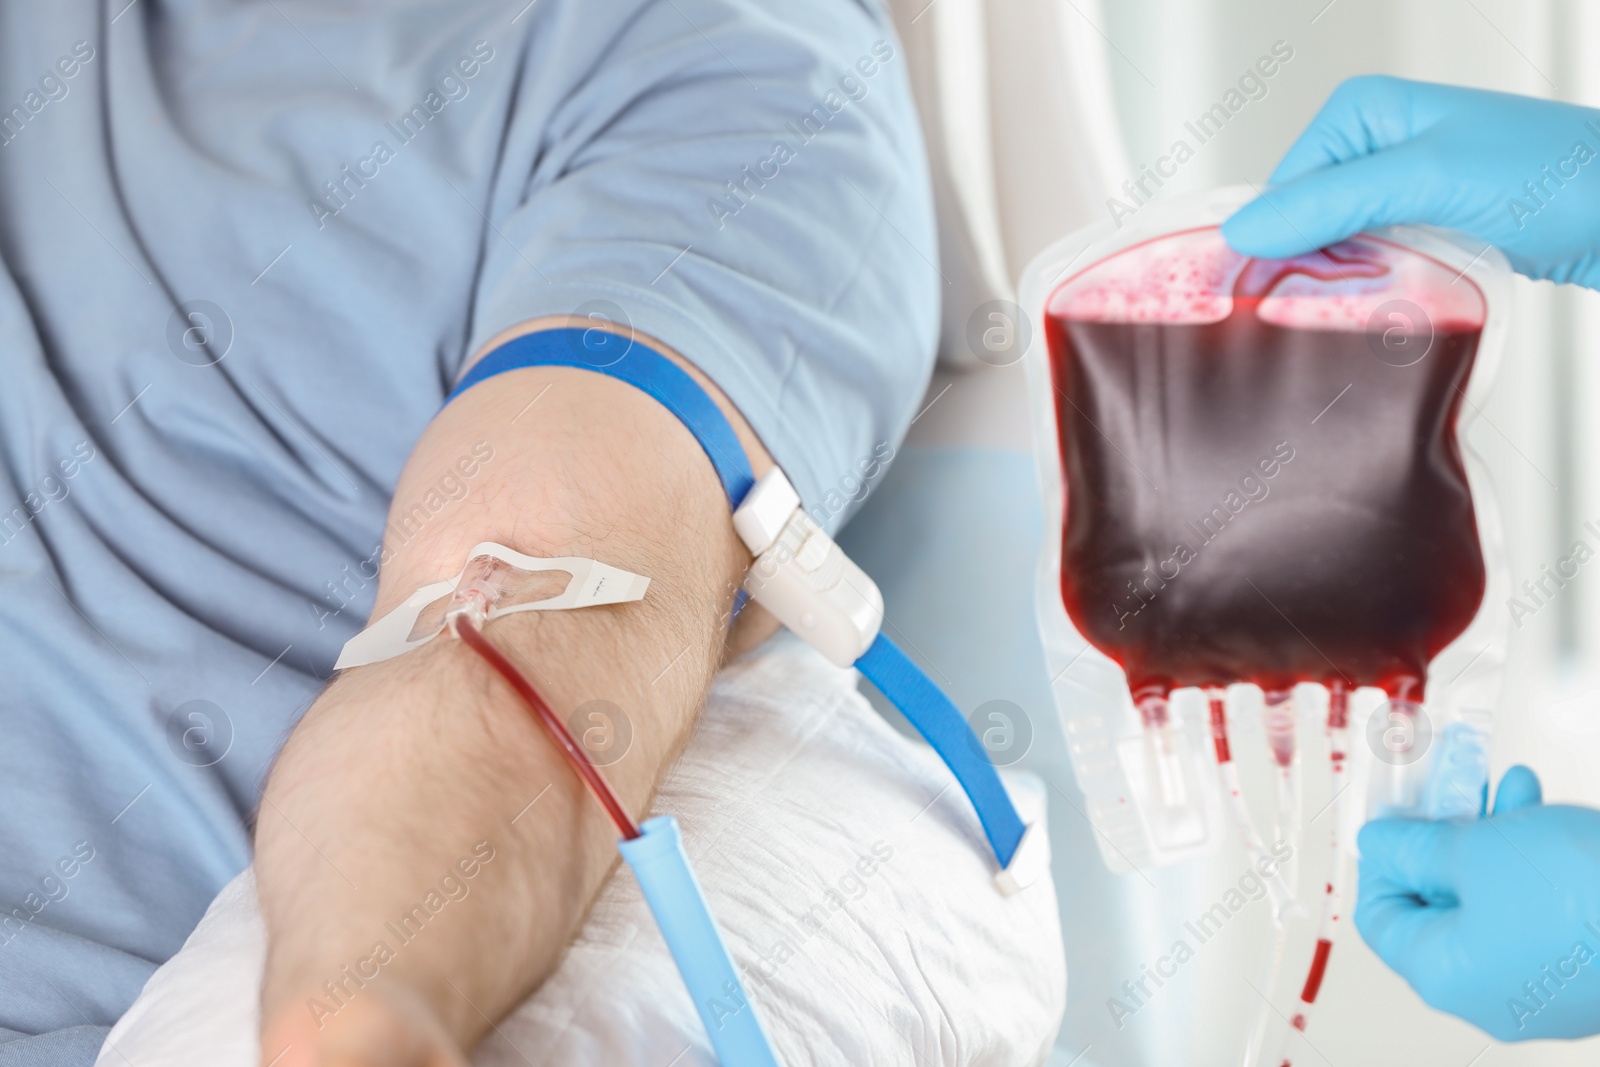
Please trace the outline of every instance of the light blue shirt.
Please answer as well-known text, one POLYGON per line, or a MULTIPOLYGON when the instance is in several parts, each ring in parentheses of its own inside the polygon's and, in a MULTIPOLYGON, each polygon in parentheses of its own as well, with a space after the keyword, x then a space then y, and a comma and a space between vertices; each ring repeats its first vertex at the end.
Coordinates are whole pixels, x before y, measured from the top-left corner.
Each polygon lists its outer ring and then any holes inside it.
MULTIPOLYGON (((496 332, 537 315, 594 311, 627 322, 690 356, 732 396, 816 512, 836 527, 862 471, 908 424, 931 364, 940 287, 928 191, 900 49, 876 3, 852 0, 415 0, 384 15, 323 0, 9 0, 0 6, 0 846, 0 1064, 86 1064, 157 965, 177 950, 219 888, 249 861, 249 823, 270 761, 369 612, 390 490, 467 354, 496 332)), ((443 509, 495 467, 478 453, 428 497, 443 509)))

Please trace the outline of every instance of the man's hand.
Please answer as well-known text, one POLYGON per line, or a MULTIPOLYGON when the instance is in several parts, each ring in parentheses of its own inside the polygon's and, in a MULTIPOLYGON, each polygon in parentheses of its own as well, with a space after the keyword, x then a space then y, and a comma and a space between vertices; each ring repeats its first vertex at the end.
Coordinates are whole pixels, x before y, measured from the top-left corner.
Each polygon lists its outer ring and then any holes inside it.
MULTIPOLYGON (((262 1064, 290 1067, 343 1063, 388 1067, 453 1065, 552 971, 617 857, 614 830, 509 687, 461 643, 445 635, 398 659, 344 672, 314 704, 287 743, 265 790, 257 833, 257 874, 270 943, 264 984, 262 1064)), ((531 555, 586 555, 651 578, 648 595, 635 604, 509 615, 489 624, 486 635, 520 665, 559 715, 599 699, 619 707, 633 736, 628 752, 605 770, 629 811, 642 817, 658 779, 685 741, 725 647, 731 598, 750 560, 733 531, 722 486, 695 439, 670 412, 628 385, 594 372, 536 367, 502 374, 466 392, 439 415, 418 445, 397 488, 374 618, 418 588, 458 572, 473 544, 490 539, 531 555), (434 513, 415 506, 475 457, 470 494, 434 513)), ((740 434, 758 477, 771 462, 746 425, 711 388, 740 434)), ((741 618, 751 644, 774 627, 752 611, 741 618)), ((565 324, 544 320, 519 332, 565 324)))
POLYGON ((1463 1018, 1501 1040, 1577 1037, 1600 1033, 1600 812, 1580 807, 1542 805, 1538 780, 1526 767, 1514 767, 1502 778, 1492 816, 1467 823, 1385 819, 1368 824, 1358 837, 1361 856, 1359 898, 1354 920, 1365 941, 1432 1006, 1463 1018))
POLYGON ((1246 255, 1281 259, 1323 247, 1366 229, 1395 224, 1424 223, 1463 231, 1500 248, 1517 271, 1531 277, 1600 287, 1600 111, 1548 100, 1376 76, 1353 78, 1340 85, 1271 175, 1272 188, 1236 213, 1222 228, 1229 245, 1246 255))

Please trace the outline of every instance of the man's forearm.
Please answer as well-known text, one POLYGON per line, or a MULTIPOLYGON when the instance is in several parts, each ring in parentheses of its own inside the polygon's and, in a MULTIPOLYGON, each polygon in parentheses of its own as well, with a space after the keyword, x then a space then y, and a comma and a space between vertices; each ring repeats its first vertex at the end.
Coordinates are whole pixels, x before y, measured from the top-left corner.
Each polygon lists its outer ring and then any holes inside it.
MULTIPOLYGON (((551 971, 615 858, 615 832, 511 690, 462 644, 446 635, 396 660, 347 672, 315 703, 286 746, 263 798, 257 836, 257 872, 271 943, 262 1003, 268 1026, 264 1063, 288 1045, 327 1044, 343 1023, 408 1001, 419 1004, 466 1050, 551 971)), ((618 706, 631 728, 631 747, 606 771, 630 811, 641 815, 660 774, 682 745, 723 651, 728 604, 748 559, 733 533, 719 482, 692 436, 652 399, 614 380, 578 370, 515 371, 469 391, 442 414, 419 446, 396 494, 397 514, 482 440, 494 451, 488 475, 403 545, 390 543, 377 608, 379 615, 419 586, 455 573, 473 543, 491 539, 532 555, 586 555, 649 577, 645 600, 617 606, 505 616, 486 627, 561 716, 596 698, 618 706)))

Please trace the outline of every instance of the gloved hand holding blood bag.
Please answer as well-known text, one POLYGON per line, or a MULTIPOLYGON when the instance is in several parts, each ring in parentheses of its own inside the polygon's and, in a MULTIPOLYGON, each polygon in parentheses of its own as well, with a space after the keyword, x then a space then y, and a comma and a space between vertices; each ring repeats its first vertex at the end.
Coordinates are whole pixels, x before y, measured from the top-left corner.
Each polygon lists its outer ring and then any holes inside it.
MULTIPOLYGON (((1487 773, 1488 728, 1504 659, 1506 585, 1501 537, 1487 479, 1461 436, 1483 401, 1503 337, 1507 268, 1499 254, 1438 231, 1396 227, 1288 260, 1251 259, 1228 248, 1217 225, 1252 192, 1236 189, 1146 206, 1130 223, 1093 227, 1055 243, 1027 269, 1021 293, 1034 336, 1027 353, 1047 526, 1037 605, 1057 705, 1089 816, 1112 869, 1178 862, 1209 853, 1226 836, 1224 812, 1271 892, 1280 946, 1296 907, 1295 867, 1273 863, 1243 791, 1229 719, 1258 712, 1278 776, 1277 821, 1299 857, 1299 720, 1320 714, 1328 736, 1330 865, 1315 881, 1323 907, 1305 983, 1277 1064, 1289 1062, 1289 1032, 1304 1029, 1343 913, 1340 845, 1367 816, 1476 818, 1487 773)), ((1245 1061, 1262 1053, 1268 1012, 1258 1010, 1245 1061)))

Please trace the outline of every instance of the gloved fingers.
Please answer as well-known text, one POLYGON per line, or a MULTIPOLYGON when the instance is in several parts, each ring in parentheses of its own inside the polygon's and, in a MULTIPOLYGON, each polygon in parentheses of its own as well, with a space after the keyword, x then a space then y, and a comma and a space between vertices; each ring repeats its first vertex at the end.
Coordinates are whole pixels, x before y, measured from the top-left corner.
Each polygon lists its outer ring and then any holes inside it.
POLYGON ((1514 765, 1504 774, 1496 791, 1493 810, 1493 815, 1504 815, 1529 807, 1540 805, 1542 801, 1542 787, 1534 771, 1523 765, 1514 765))
POLYGON ((1415 986, 1429 963, 1445 957, 1446 951, 1442 946, 1448 943, 1460 912, 1459 907, 1425 903, 1413 895, 1401 892, 1381 877, 1374 878, 1362 873, 1354 922, 1363 939, 1386 964, 1415 986))
POLYGON ((1344 163, 1402 143, 1416 134, 1413 103, 1415 92, 1426 87, 1398 78, 1374 75, 1351 78, 1341 83, 1283 157, 1268 181, 1273 185, 1282 184, 1328 166, 1344 163))
POLYGON ((1222 234, 1230 246, 1245 255, 1267 258, 1287 258, 1325 247, 1366 229, 1402 221, 1444 223, 1449 220, 1431 218, 1435 205, 1426 199, 1419 169, 1428 167, 1428 160, 1411 144, 1316 170, 1269 190, 1240 209, 1222 225, 1222 234))
POLYGON ((1369 878, 1377 880, 1377 886, 1387 892, 1408 894, 1422 900, 1443 901, 1453 899, 1456 888, 1454 844, 1460 830, 1456 823, 1414 819, 1386 818, 1367 823, 1360 831, 1357 842, 1360 855, 1361 884, 1364 890, 1369 878))
POLYGON ((1412 961, 1426 959, 1458 910, 1449 869, 1450 824, 1398 819, 1381 819, 1368 824, 1361 832, 1359 842, 1361 856, 1358 898, 1354 918, 1358 930, 1375 952, 1396 971, 1410 978, 1412 961))

